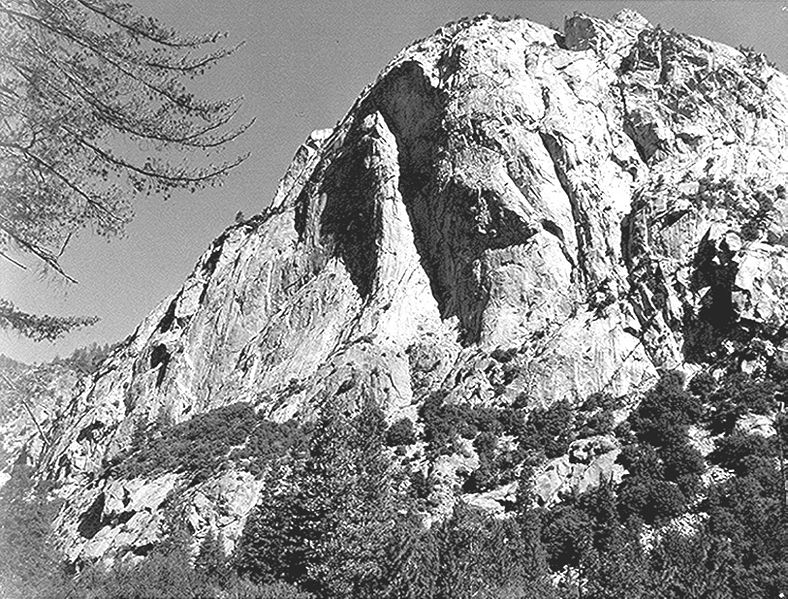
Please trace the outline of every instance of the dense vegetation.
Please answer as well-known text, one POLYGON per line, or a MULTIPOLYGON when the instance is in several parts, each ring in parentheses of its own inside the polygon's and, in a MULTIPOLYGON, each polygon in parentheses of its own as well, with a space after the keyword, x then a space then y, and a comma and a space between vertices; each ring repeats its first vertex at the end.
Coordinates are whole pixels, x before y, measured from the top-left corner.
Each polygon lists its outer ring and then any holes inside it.
POLYGON ((788 425, 777 404, 788 383, 785 369, 774 368, 768 375, 733 373, 716 378, 703 372, 687 383, 680 374, 667 372, 626 419, 613 429, 612 409, 618 402, 605 395, 592 396, 577 410, 562 401, 549 408, 528 409, 525 397, 502 409, 452 405, 438 392, 425 401, 416 422, 404 418, 387 427, 380 409, 369 404, 356 416, 327 404, 313 428, 265 421, 247 404, 231 405, 178 424, 140 432, 131 453, 115 469, 127 476, 170 470, 191 472, 193 483, 230 464, 255 471, 266 483, 233 556, 224 556, 218 539, 207 537, 191 566, 182 533, 135 565, 121 565, 109 573, 89 569, 74 582, 57 574, 57 561, 46 541, 46 502, 19 481, 4 489, 1 549, 10 556, 6 570, 24 576, 23 564, 51 564, 44 588, 24 596, 119 597, 295 597, 486 598, 777 597, 788 585, 788 559, 784 475, 788 425), (598 434, 615 435, 622 448, 619 461, 628 471, 619 484, 609 482, 548 508, 539 507, 531 488, 534 474, 549 459, 564 454, 575 439, 598 434), (425 527, 431 480, 419 467, 418 446, 433 458, 470 442, 479 456, 479 468, 467 477, 465 491, 483 491, 519 479, 518 498, 503 517, 494 517, 460 502, 450 516, 425 527), (756 434, 741 423, 761 414, 774 424, 778 434, 756 434), (712 433, 714 449, 705 455, 697 447, 703 430, 712 433), (19 526, 27 526, 35 533, 21 536, 19 526))
POLYGON ((130 449, 115 458, 110 466, 116 475, 123 478, 154 475, 164 472, 179 472, 188 474, 193 484, 206 479, 221 469, 234 464, 258 475, 262 474, 269 461, 285 454, 300 441, 306 429, 291 421, 281 424, 260 417, 248 403, 239 402, 198 415, 182 423, 170 424, 163 422, 139 426, 135 432, 130 449))

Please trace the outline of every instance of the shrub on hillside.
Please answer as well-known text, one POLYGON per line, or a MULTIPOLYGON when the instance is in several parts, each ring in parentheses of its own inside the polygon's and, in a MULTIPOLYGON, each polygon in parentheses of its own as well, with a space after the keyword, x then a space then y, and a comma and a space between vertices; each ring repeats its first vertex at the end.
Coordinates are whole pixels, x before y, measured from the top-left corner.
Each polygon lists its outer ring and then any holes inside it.
POLYGON ((416 442, 416 437, 413 422, 408 418, 402 418, 391 424, 386 433, 386 444, 390 446, 407 445, 411 445, 416 442))
POLYGON ((579 422, 578 427, 577 438, 583 438, 598 435, 606 435, 612 433, 614 428, 613 410, 616 408, 619 402, 610 393, 592 393, 579 408, 580 413, 578 417, 579 422))
POLYGON ((706 471, 706 464, 702 454, 696 449, 684 443, 678 445, 668 446, 661 449, 659 453, 663 466, 664 477, 668 480, 676 482, 685 494, 692 495, 697 491, 700 485, 700 476, 706 471))
POLYGON ((690 381, 688 385, 688 389, 692 394, 704 399, 708 397, 717 387, 717 383, 713 375, 707 371, 702 371, 695 375, 690 381))
POLYGON ((529 414, 524 428, 521 434, 520 443, 523 450, 543 450, 546 457, 551 458, 560 456, 567 452, 569 445, 574 439, 574 425, 575 413, 567 400, 562 400, 547 408, 536 408, 529 414))
POLYGON ((703 410, 701 401, 683 388, 684 378, 679 372, 669 372, 664 374, 655 386, 645 396, 635 412, 629 418, 632 430, 641 442, 646 442, 657 447, 667 445, 682 443, 689 425, 695 424, 700 420, 703 410))
POLYGON ((43 597, 56 596, 56 591, 65 579, 60 563, 60 559, 50 535, 51 531, 50 524, 59 507, 59 503, 48 501, 45 487, 34 485, 31 467, 26 464, 24 455, 13 468, 11 477, 0 491, 0 579, 0 597, 7 599, 28 599, 32 597, 43 597))
POLYGON ((560 570, 565 566, 577 567, 581 556, 591 543, 593 523, 584 511, 570 505, 557 507, 548 513, 542 533, 542 541, 548 553, 548 562, 553 570, 560 570))
POLYGON ((226 458, 231 447, 243 443, 256 424, 255 411, 247 403, 237 403, 198 415, 180 424, 148 427, 140 430, 136 435, 128 454, 119 459, 113 467, 116 473, 121 477, 129 478, 169 471, 189 473, 195 482, 206 478, 214 472, 226 458))
POLYGON ((660 524, 682 514, 686 510, 687 498, 676 483, 671 482, 656 478, 634 477, 628 477, 622 484, 619 490, 619 511, 624 521, 635 515, 647 524, 660 524))
POLYGON ((236 464, 257 477, 261 476, 271 462, 285 456, 296 447, 307 442, 309 436, 308 427, 298 424, 294 419, 281 423, 258 418, 258 422, 252 430, 244 444, 240 447, 235 447, 230 454, 230 459, 236 464))
POLYGON ((190 474, 192 483, 204 480, 233 461, 255 474, 260 476, 268 461, 284 454, 304 433, 295 422, 277 423, 260 418, 248 403, 240 402, 212 410, 175 425, 150 425, 141 427, 135 432, 130 449, 124 454, 115 459, 111 466, 117 475, 124 478, 153 475, 163 472, 181 472, 190 474))
POLYGON ((75 599, 117 599, 121 598, 160 599, 196 598, 203 599, 312 599, 312 596, 291 585, 280 582, 268 584, 256 584, 228 570, 221 577, 191 567, 189 553, 187 547, 164 545, 138 563, 122 562, 108 570, 95 566, 84 571, 76 581, 65 585, 60 594, 54 596, 75 599))
POLYGON ((424 424, 424 438, 433 453, 450 453, 453 449, 453 443, 458 438, 473 439, 480 433, 494 433, 497 437, 504 434, 519 435, 523 427, 524 413, 522 409, 514 407, 501 408, 481 406, 471 406, 467 404, 451 404, 445 402, 445 393, 436 391, 429 396, 419 411, 419 416, 424 424))
POLYGON ((740 476, 745 476, 755 468, 756 464, 763 460, 771 463, 776 453, 772 439, 768 439, 761 436, 741 433, 736 433, 720 438, 715 444, 715 448, 708 457, 710 461, 722 467, 733 471, 740 476))
POLYGON ((770 412, 776 407, 775 396, 778 389, 778 384, 768 378, 760 377, 754 377, 746 373, 734 373, 728 375, 721 380, 717 389, 707 397, 710 405, 706 418, 713 433, 718 434, 730 434, 733 430, 738 419, 746 413, 765 414, 770 412))

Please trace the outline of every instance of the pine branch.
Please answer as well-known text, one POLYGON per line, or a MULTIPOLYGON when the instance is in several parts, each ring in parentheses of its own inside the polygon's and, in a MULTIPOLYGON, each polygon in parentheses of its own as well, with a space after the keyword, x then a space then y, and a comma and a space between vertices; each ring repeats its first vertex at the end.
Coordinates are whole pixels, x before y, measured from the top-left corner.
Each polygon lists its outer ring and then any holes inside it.
POLYGON ((95 324, 99 319, 95 317, 58 317, 47 315, 35 315, 20 310, 9 300, 0 298, 0 328, 14 331, 35 341, 54 341, 73 330, 95 324))
POLYGON ((158 30, 161 35, 153 35, 144 29, 133 24, 125 22, 110 14, 109 11, 103 10, 97 4, 81 0, 75 0, 80 4, 90 11, 100 15, 113 23, 119 27, 135 35, 158 44, 172 48, 194 48, 207 43, 214 43, 222 34, 218 32, 201 38, 195 38, 191 40, 185 40, 171 39, 163 32, 158 30))
MULTIPOLYGON (((70 282, 77 283, 76 279, 67 274, 60 265, 56 256, 44 248, 35 243, 25 239, 6 223, 0 223, 0 230, 4 231, 21 249, 36 256, 70 282)), ((0 214, 0 216, 6 222, 8 220, 0 214)))

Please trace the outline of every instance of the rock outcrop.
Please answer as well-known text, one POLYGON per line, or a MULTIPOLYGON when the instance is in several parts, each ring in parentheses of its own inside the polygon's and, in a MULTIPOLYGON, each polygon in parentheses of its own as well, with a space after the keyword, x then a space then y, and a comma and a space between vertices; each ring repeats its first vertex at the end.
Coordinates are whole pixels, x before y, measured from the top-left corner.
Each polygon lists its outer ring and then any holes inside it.
MULTIPOLYGON (((626 10, 607 22, 584 14, 568 18, 563 34, 531 22, 485 16, 449 25, 402 51, 359 97, 345 118, 331 131, 314 132, 297 153, 269 209, 226 230, 204 254, 178 293, 152 312, 70 406, 39 470, 71 500, 57 520, 65 553, 74 561, 130 552, 144 553, 161 529, 154 512, 176 495, 186 507, 193 529, 220 528, 229 549, 256 499, 261 483, 240 469, 195 486, 171 473, 148 480, 118 480, 104 467, 128 447, 136 429, 145 422, 178 421, 242 400, 274 420, 309 419, 325 401, 343 401, 351 410, 365 398, 375 399, 392 419, 414 414, 430 390, 442 388, 450 402, 501 406, 526 396, 533 405, 580 400, 595 392, 635 396, 653 381, 659 368, 692 368, 694 363, 725 359, 756 360, 785 351, 788 130, 788 79, 760 57, 696 37, 663 30, 626 10)), ((574 477, 588 487, 613 473, 616 448, 556 461, 552 478, 544 478, 545 503, 574 477)))

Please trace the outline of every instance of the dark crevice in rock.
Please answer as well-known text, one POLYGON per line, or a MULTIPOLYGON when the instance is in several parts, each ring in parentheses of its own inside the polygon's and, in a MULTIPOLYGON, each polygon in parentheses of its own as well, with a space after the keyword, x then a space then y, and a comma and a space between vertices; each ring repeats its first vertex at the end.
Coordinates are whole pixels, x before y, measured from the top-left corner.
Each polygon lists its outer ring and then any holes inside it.
POLYGON ((104 423, 96 421, 81 430, 76 440, 79 442, 87 440, 94 440, 94 433, 104 427, 104 423))
POLYGON ((650 157, 647 153, 644 146, 640 140, 638 133, 632 122, 626 98, 625 85, 622 80, 619 79, 617 87, 619 93, 620 109, 620 113, 622 116, 622 129, 624 133, 631 140, 640 159, 646 165, 650 157))
POLYGON ((399 190, 409 216, 414 236, 414 243, 442 316, 446 318, 452 315, 451 287, 442 274, 440 249, 444 244, 445 231, 441 225, 441 214, 436 214, 435 197, 441 193, 440 185, 431 180, 434 173, 433 166, 446 135, 440 120, 448 97, 433 87, 416 62, 406 62, 392 70, 376 87, 369 99, 379 112, 396 140, 399 166, 399 190))
POLYGON ((563 255, 569 265, 574 269, 577 267, 575 256, 572 256, 566 245, 563 230, 553 221, 549 219, 542 219, 541 222, 543 229, 557 238, 560 242, 560 248, 563 255))
POLYGON ((639 331, 634 328, 630 326, 625 326, 622 328, 623 332, 624 332, 638 339, 641 339, 641 335, 639 331))
POLYGON ((588 266, 586 258, 589 254, 592 236, 588 216, 581 210, 575 193, 561 165, 562 161, 560 155, 563 148, 558 141, 550 132, 539 132, 542 142, 552 161, 556 177, 569 201, 572 215, 576 228, 577 244, 577 256, 575 261, 569 263, 576 265, 580 281, 590 288, 594 285, 593 277, 588 266))
POLYGON ((321 191, 325 196, 319 227, 321 243, 333 245, 333 250, 340 255, 354 284, 362 297, 367 298, 372 291, 378 264, 377 240, 381 229, 380 215, 376 205, 376 192, 379 187, 378 174, 370 166, 370 158, 376 154, 376 141, 371 135, 365 135, 354 128, 349 137, 348 150, 337 156, 326 170, 321 191))
POLYGON ((633 249, 632 245, 633 237, 633 233, 634 207, 632 211, 631 211, 622 218, 620 226, 621 252, 622 259, 627 271, 631 271, 633 266, 633 249))
POLYGON ((645 165, 651 157, 647 153, 641 141, 639 141, 638 135, 631 123, 630 119, 625 117, 625 120, 623 128, 624 133, 631 139, 638 155, 645 165))
POLYGON ((204 282, 199 300, 199 304, 203 304, 205 299, 210 279, 215 271, 217 265, 222 252, 223 246, 228 234, 226 232, 215 240, 211 249, 211 252, 203 265, 201 277, 204 282))
POLYGON ((201 274, 206 281, 211 277, 215 270, 222 252, 224 242, 225 242, 229 234, 226 231, 216 239, 213 243, 208 257, 203 265, 201 274))
POLYGON ((113 519, 113 525, 118 525, 127 523, 134 516, 136 512, 131 511, 127 511, 119 514, 113 519))
POLYGON ((131 553, 138 557, 145 557, 149 555, 156 547, 156 545, 152 543, 148 543, 146 544, 132 547, 131 553))
POLYGON ((562 229, 553 221, 549 219, 542 219, 541 223, 544 230, 558 238, 563 245, 565 242, 565 238, 562 229))
POLYGON ((309 199, 312 195, 314 185, 310 180, 304 186, 295 201, 294 206, 294 226, 300 242, 304 242, 304 238, 306 229, 307 215, 309 203, 309 199))
POLYGON ((160 387, 166 373, 166 370, 171 357, 169 352, 165 344, 157 344, 151 352, 150 361, 150 368, 153 369, 159 367, 156 380, 156 388, 160 387))
POLYGON ((164 333, 170 330, 176 318, 175 315, 176 306, 178 297, 176 296, 170 303, 166 312, 159 324, 158 328, 160 332, 164 333))
MULTIPOLYGON (((489 221, 485 233, 480 241, 480 245, 486 249, 499 249, 522 244, 526 242, 538 232, 538 228, 526 222, 516 213, 502 204, 500 199, 496 193, 484 190, 480 195, 484 203, 484 209, 488 215, 489 221)), ((559 228, 557 237, 562 236, 559 228)))
MULTIPOLYGON (((191 276, 199 276, 204 282, 203 288, 199 300, 200 305, 204 302, 208 286, 208 281, 214 272, 220 256, 225 241, 228 233, 226 232, 214 240, 210 249, 210 253, 201 268, 200 274, 191 276)), ((158 325, 158 329, 161 333, 165 333, 172 329, 175 324, 181 324, 175 313, 180 294, 178 294, 170 303, 165 314, 158 325)), ((249 222, 255 221, 259 226, 258 217, 253 217, 249 222)))
MULTIPOLYGON (((222 252, 224 242, 227 238, 228 232, 224 233, 214 240, 207 258, 202 264, 198 275, 196 272, 192 277, 198 276, 203 282, 203 285, 198 303, 203 304, 205 300, 208 287, 208 283, 215 270, 222 252)), ((188 318, 180 319, 175 314, 178 301, 181 297, 180 292, 170 303, 158 326, 158 330, 162 333, 166 333, 172 329, 174 325, 183 326, 188 320, 188 318)))
POLYGON ((361 217, 353 212, 357 207, 358 193, 353 198, 342 189, 343 184, 363 190, 362 184, 351 180, 350 173, 363 165, 363 152, 358 152, 355 146, 359 139, 351 141, 347 139, 350 134, 360 137, 357 114, 361 110, 358 98, 348 115, 335 129, 329 140, 322 145, 323 149, 309 177, 304 183, 293 203, 293 225, 298 237, 298 242, 304 245, 304 254, 307 259, 300 269, 304 273, 296 284, 299 290, 321 272, 332 255, 340 256, 351 274, 352 280, 362 295, 368 295, 372 286, 369 280, 367 258, 354 244, 353 234, 362 230, 366 241, 368 227, 359 225, 361 217), (344 152, 353 150, 349 155, 344 152), (329 215, 332 210, 338 212, 329 215))
POLYGON ((705 289, 697 315, 690 313, 686 315, 684 326, 684 343, 683 352, 687 360, 696 362, 706 360, 722 351, 723 341, 746 333, 745 328, 737 326, 738 316, 732 297, 738 266, 734 254, 725 247, 718 247, 710 238, 710 231, 707 231, 699 244, 693 263, 693 270, 691 280, 692 290, 695 294, 705 289))
POLYGON ((81 536, 86 539, 92 539, 99 531, 103 526, 102 518, 105 502, 105 497, 104 493, 100 493, 88 509, 82 514, 78 527, 78 531, 81 536))
POLYGON ((482 316, 491 295, 486 252, 524 243, 540 230, 510 209, 496 191, 484 187, 484 183, 451 174, 463 166, 449 163, 439 148, 460 146, 470 155, 474 151, 504 153, 498 141, 489 136, 480 120, 448 122, 441 119, 447 99, 446 92, 433 88, 418 64, 406 63, 393 70, 378 86, 370 98, 396 139, 399 165, 399 188, 414 232, 414 242, 443 318, 457 316, 461 322, 463 344, 477 343, 480 337, 482 316))
POLYGON ((661 220, 661 228, 665 229, 671 226, 677 222, 692 211, 688 208, 683 209, 671 212, 663 216, 661 220))

